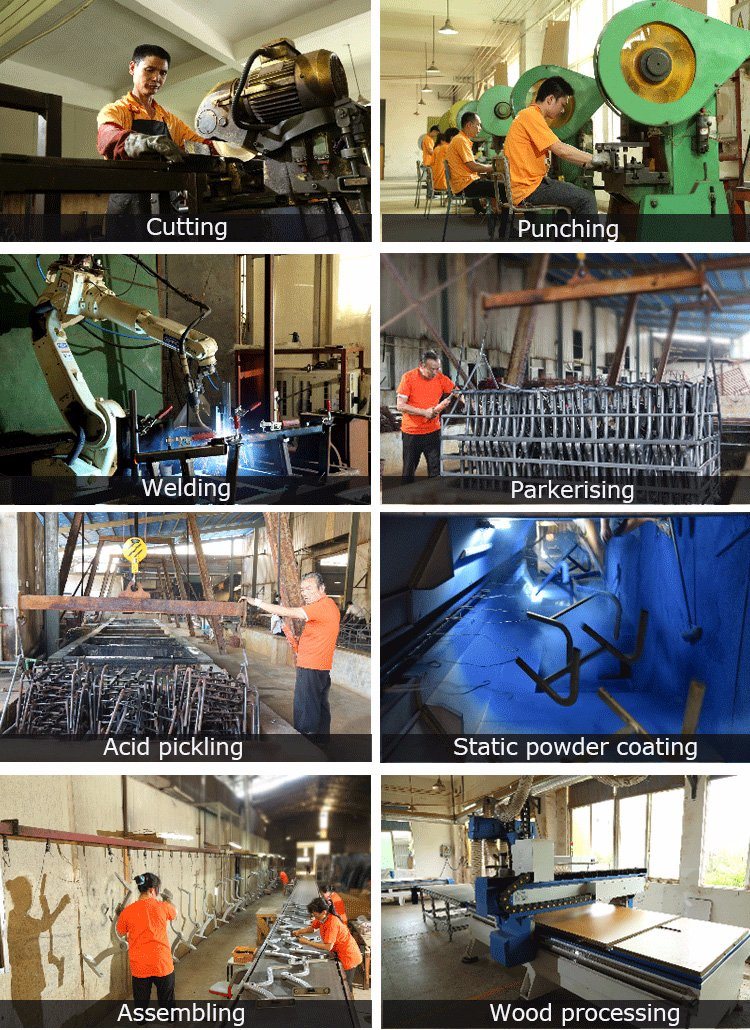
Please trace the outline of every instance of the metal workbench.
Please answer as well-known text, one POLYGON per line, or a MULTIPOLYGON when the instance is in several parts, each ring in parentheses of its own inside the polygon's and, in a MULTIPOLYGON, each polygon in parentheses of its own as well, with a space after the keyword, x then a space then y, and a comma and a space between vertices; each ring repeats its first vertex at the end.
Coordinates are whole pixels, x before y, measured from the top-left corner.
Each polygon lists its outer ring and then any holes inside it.
POLYGON ((468 913, 476 909, 474 886, 466 884, 446 884, 430 886, 426 885, 419 888, 419 892, 423 921, 430 921, 435 929, 439 930, 444 927, 448 933, 449 941, 452 941, 453 933, 468 927, 468 913), (429 900, 425 905, 425 898, 429 900))
POLYGON ((305 906, 320 893, 313 877, 305 877, 297 880, 292 891, 259 949, 251 966, 230 988, 234 1002, 254 1000, 261 1006, 289 1005, 299 1002, 342 1002, 351 1025, 359 1025, 351 992, 338 962, 330 954, 307 946, 292 937, 292 932, 309 924, 310 919, 305 906))

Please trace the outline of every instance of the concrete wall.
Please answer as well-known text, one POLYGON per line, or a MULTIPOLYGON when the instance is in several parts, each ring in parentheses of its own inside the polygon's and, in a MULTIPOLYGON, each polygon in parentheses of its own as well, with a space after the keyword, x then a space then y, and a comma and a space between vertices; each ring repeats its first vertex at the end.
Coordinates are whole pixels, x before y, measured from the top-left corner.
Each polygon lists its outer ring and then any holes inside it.
MULTIPOLYGON (((96 111, 63 102, 62 111, 62 156, 66 158, 99 158, 96 143, 97 134, 96 111)), ((12 148, 9 144, 6 148, 14 153, 33 156, 37 154, 37 144, 38 118, 33 112, 18 111, 0 107, 0 139, 12 142, 12 148)), ((13 81, 0 73, 0 81, 13 81)))
MULTIPOLYGON (((331 675, 333 683, 344 686, 362 696, 367 697, 371 696, 371 660, 370 655, 337 648, 335 653, 331 675)), ((294 668, 293 654, 285 637, 272 635, 268 630, 250 627, 242 630, 242 640, 249 657, 256 655, 278 665, 287 665, 294 668)))
MULTIPOLYGON (((173 893, 178 911, 177 926, 182 926, 187 908, 187 894, 192 895, 194 905, 202 905, 204 886, 210 893, 221 878, 234 875, 237 858, 161 851, 143 853, 135 844, 127 852, 116 848, 110 856, 104 848, 63 843, 53 844, 47 854, 44 843, 11 840, 2 879, 10 976, 0 976, 0 999, 89 999, 129 997, 128 958, 114 936, 111 919, 115 906, 123 902, 124 892, 115 874, 130 882, 133 875, 146 870, 157 873, 173 893), (100 980, 83 958, 83 954, 99 958, 100 980)), ((6 816, 25 824, 92 834, 120 833, 126 826, 132 831, 149 828, 195 836, 194 846, 202 846, 204 833, 197 810, 135 779, 110 776, 6 776, 2 785, 6 816)), ((262 860, 245 860, 242 868, 259 867, 262 860)), ((264 852, 269 850, 266 839, 254 838, 264 852)))

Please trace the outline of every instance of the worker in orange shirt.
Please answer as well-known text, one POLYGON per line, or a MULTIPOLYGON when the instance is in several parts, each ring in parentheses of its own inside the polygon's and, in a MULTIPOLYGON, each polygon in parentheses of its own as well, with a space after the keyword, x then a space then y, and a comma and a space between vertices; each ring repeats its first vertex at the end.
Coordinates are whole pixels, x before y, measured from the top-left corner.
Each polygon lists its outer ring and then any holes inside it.
POLYGON ((279 874, 279 879, 281 883, 282 889, 282 894, 286 893, 286 890, 289 883, 289 878, 284 869, 282 869, 279 874))
POLYGON ((168 923, 177 918, 177 910, 171 902, 171 892, 161 889, 161 879, 154 873, 147 872, 134 877, 140 895, 137 901, 125 907, 119 914, 116 925, 117 935, 127 938, 134 1001, 143 1004, 149 1003, 154 984, 159 1005, 169 1005, 175 1001, 174 964, 167 932, 168 923))
POLYGON ((505 140, 504 152, 509 167, 513 203, 517 205, 527 201, 531 205, 558 204, 570 208, 572 216, 582 221, 592 221, 598 217, 595 193, 573 184, 551 178, 548 174, 550 154, 584 167, 606 167, 609 161, 603 156, 589 154, 561 141, 551 128, 551 124, 563 115, 574 93, 573 89, 561 76, 553 76, 541 83, 533 103, 516 115, 505 140))
POLYGON ((433 186, 434 190, 439 191, 445 191, 447 186, 445 172, 445 160, 449 143, 458 133, 457 129, 451 128, 445 134, 438 137, 433 154, 432 174, 433 186))
POLYGON ((440 473, 440 416, 457 392, 455 385, 442 371, 436 351, 428 350, 423 353, 418 367, 404 373, 397 389, 397 408, 402 414, 401 430, 402 434, 403 460, 402 482, 411 484, 423 454, 426 460, 428 477, 438 477, 440 473))
POLYGON ((454 194, 477 200, 481 199, 490 200, 493 213, 498 213, 499 209, 495 199, 495 188, 493 182, 486 177, 493 172, 493 165, 475 161, 472 142, 481 130, 481 119, 474 112, 465 112, 461 119, 461 129, 454 137, 449 145, 445 159, 450 171, 451 187, 454 194))
POLYGON ((298 732, 325 740, 330 734, 331 713, 328 698, 331 682, 330 674, 340 627, 340 610, 335 601, 327 595, 323 577, 317 571, 304 576, 301 581, 302 607, 291 608, 265 602, 260 599, 243 598, 249 603, 272 615, 277 614, 284 618, 303 621, 305 625, 296 647, 296 670, 293 723, 298 732))
POLYGON ((429 130, 422 138, 422 142, 421 146, 422 152, 422 162, 425 167, 431 167, 433 163, 433 158, 435 145, 440 134, 438 125, 432 125, 429 130))
POLYGON ((338 960, 351 989, 356 970, 362 963, 363 957, 360 949, 347 925, 335 914, 330 912, 325 901, 319 897, 308 903, 307 911, 313 917, 309 925, 294 932, 294 936, 300 938, 306 944, 318 949, 330 952, 338 960), (312 930, 317 930, 321 939, 320 943, 304 936, 312 930))
POLYGON ((343 900, 340 894, 335 892, 334 885, 330 884, 323 887, 322 896, 328 906, 329 910, 340 918, 343 923, 348 923, 348 918, 343 900))
MULTIPOLYGON (((135 48, 128 68, 134 86, 126 95, 102 108, 97 115, 97 149, 102 156, 110 160, 163 157, 167 162, 179 162, 183 160, 186 144, 201 144, 205 153, 217 153, 212 143, 195 132, 180 119, 157 103, 155 97, 166 80, 171 61, 170 54, 162 47, 150 44, 141 44, 135 48)), ((108 214, 145 216, 152 214, 151 196, 145 193, 131 194, 110 194, 108 214)))

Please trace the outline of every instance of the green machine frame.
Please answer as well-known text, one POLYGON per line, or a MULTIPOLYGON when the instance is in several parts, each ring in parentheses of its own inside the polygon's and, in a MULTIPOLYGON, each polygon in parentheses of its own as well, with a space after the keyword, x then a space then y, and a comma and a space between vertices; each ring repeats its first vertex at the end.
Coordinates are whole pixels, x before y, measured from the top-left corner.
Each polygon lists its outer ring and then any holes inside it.
POLYGON ((708 132, 707 119, 716 119, 717 107, 716 92, 750 55, 750 33, 693 11, 669 0, 643 0, 615 15, 603 29, 594 54, 595 76, 607 104, 625 119, 623 139, 615 143, 597 144, 597 150, 608 155, 611 167, 603 172, 606 189, 617 204, 638 209, 638 238, 645 240, 665 239, 665 227, 655 215, 692 217, 691 238, 731 239, 731 226, 726 195, 719 171, 719 144, 708 132), (644 147, 643 161, 636 161, 629 153, 633 146, 644 147), (695 215, 715 216, 716 220, 695 222, 695 215), (632 46, 632 39, 639 38, 640 46, 632 46), (684 55, 691 50, 693 55, 686 62, 684 55))

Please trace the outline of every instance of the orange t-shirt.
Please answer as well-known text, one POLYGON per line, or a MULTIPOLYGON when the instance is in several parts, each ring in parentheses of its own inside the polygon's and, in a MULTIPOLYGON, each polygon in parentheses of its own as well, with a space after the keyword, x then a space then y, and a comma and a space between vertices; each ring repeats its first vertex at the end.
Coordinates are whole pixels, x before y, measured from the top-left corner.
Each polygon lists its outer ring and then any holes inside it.
POLYGON ((471 139, 461 130, 449 143, 445 158, 450 169, 451 185, 453 193, 460 193, 472 182, 478 179, 479 174, 467 168, 467 162, 476 160, 472 148, 471 139))
POLYGON ((348 923, 348 916, 347 916, 343 900, 337 892, 332 892, 329 901, 333 904, 334 910, 344 924, 348 923))
POLYGON ((430 166, 433 164, 434 146, 434 141, 428 132, 422 139, 422 163, 426 166, 430 166))
POLYGON ((437 190, 446 190, 446 180, 444 162, 448 145, 447 143, 441 143, 434 149, 433 156, 432 170, 433 188, 437 190))
POLYGON ((340 623, 340 611, 338 605, 327 595, 310 604, 303 606, 307 619, 299 643, 297 653, 297 667, 327 671, 331 671, 340 623))
MULTIPOLYGON (((426 379, 417 367, 403 374, 396 393, 405 399, 409 405, 425 409, 431 408, 438 404, 444 395, 451 393, 455 388, 453 382, 446 376, 439 372, 433 379, 426 379)), ((402 416, 401 430, 408 435, 422 435, 440 431, 440 416, 430 419, 403 411, 402 416)))
MULTIPOLYGON (((177 117, 154 101, 153 111, 150 111, 130 92, 123 97, 101 109, 97 116, 98 131, 97 148, 104 158, 111 159, 122 158, 124 154, 124 137, 133 130, 133 123, 162 122, 166 124, 169 136, 182 150, 186 142, 207 143, 213 152, 213 145, 206 139, 195 132, 177 117), (114 127, 115 131, 109 131, 107 127, 114 127)), ((143 128, 136 131, 147 131, 143 128)))
POLYGON ((328 918, 318 926, 318 930, 322 941, 338 960, 345 971, 357 967, 362 961, 362 954, 348 927, 337 917, 329 914, 328 918))
POLYGON ((150 897, 142 897, 137 901, 125 907, 118 919, 116 925, 117 933, 121 936, 127 936, 129 960, 132 976, 137 978, 160 977, 168 975, 174 971, 174 964, 167 932, 167 924, 176 918, 177 914, 175 907, 171 903, 150 897))
POLYGON ((289 882, 289 878, 287 874, 282 870, 279 874, 279 879, 285 887, 289 882))
POLYGON ((547 172, 547 154, 558 138, 549 126, 539 108, 534 103, 520 112, 515 118, 508 132, 503 149, 509 166, 513 204, 518 204, 528 197, 539 185, 547 172))

